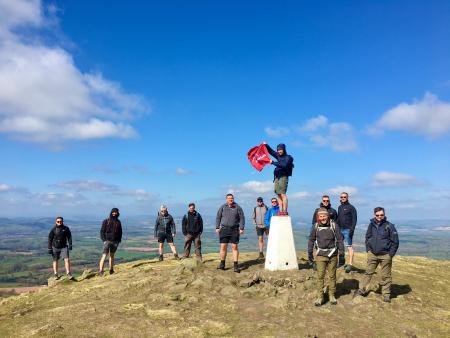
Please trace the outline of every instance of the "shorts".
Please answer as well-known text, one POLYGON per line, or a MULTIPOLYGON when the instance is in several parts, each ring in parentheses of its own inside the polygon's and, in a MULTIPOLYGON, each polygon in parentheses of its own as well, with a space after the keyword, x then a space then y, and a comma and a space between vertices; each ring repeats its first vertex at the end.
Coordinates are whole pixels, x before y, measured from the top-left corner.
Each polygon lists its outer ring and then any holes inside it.
POLYGON ((229 244, 227 243, 238 244, 239 242, 240 235, 239 233, 239 229, 238 227, 234 228, 226 227, 222 227, 219 233, 220 241, 220 243, 224 243, 229 244))
POLYGON ((173 243, 173 237, 171 233, 158 233, 158 242, 161 243, 165 243, 163 242, 167 241, 167 243, 173 243))
POLYGON ((288 185, 288 177, 286 176, 282 176, 278 178, 275 178, 274 183, 274 190, 276 194, 286 194, 287 189, 288 185))
POLYGON ((113 254, 116 252, 119 245, 119 242, 111 241, 105 241, 104 244, 103 249, 103 253, 106 254, 113 254))
POLYGON ((352 239, 353 235, 350 236, 350 233, 351 231, 352 230, 344 228, 346 229, 340 229, 342 235, 346 244, 346 246, 352 246, 352 239))
POLYGON ((53 255, 53 261, 58 261, 60 258, 67 259, 69 258, 69 251, 67 245, 66 247, 60 248, 56 248, 54 247, 52 248, 53 252, 52 257, 53 255))
POLYGON ((261 236, 265 235, 264 234, 268 235, 269 231, 270 230, 266 227, 263 228, 256 226, 256 232, 258 237, 261 236))

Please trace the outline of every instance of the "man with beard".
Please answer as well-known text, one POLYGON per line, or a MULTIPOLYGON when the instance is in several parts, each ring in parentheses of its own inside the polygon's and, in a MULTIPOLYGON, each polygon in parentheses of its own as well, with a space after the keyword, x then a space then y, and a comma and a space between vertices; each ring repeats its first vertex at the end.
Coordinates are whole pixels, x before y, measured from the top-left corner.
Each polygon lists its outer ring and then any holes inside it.
POLYGON ((109 255, 109 270, 110 274, 114 274, 114 257, 120 242, 122 238, 122 228, 120 220, 118 218, 120 215, 118 208, 112 208, 110 213, 110 217, 104 220, 100 232, 100 236, 103 243, 103 253, 99 265, 99 275, 103 276, 104 272, 103 270, 105 261, 107 256, 109 255))
POLYGON ((64 260, 66 272, 68 279, 73 279, 73 278, 70 272, 70 267, 69 250, 72 250, 72 238, 70 228, 64 225, 63 217, 58 216, 55 221, 55 225, 50 232, 48 238, 48 253, 52 255, 53 259, 53 270, 55 279, 57 280, 61 277, 58 274, 58 267, 59 259, 63 258, 64 260))

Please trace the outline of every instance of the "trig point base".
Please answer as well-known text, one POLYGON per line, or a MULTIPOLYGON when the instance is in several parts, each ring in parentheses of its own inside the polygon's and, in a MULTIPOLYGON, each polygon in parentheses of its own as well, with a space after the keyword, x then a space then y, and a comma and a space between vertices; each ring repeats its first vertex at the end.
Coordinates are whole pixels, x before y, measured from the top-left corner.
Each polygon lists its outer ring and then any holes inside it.
POLYGON ((265 262, 265 269, 273 271, 278 270, 285 270, 298 269, 298 265, 292 229, 292 222, 290 216, 271 216, 270 229, 265 262))

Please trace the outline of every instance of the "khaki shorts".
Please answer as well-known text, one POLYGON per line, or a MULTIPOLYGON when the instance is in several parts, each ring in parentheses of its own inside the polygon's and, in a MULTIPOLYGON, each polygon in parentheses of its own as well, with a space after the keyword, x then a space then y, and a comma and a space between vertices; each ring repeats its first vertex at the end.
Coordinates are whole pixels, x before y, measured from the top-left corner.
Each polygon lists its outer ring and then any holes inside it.
POLYGON ((279 178, 275 178, 274 183, 274 189, 276 194, 286 194, 287 189, 288 185, 288 178, 287 176, 283 176, 279 178))

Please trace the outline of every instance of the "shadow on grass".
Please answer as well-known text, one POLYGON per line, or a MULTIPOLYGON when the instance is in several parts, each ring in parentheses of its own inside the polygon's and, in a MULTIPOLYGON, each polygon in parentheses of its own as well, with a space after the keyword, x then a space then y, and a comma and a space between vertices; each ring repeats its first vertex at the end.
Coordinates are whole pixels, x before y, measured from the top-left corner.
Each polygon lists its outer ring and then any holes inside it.
POLYGON ((336 287, 336 291, 337 295, 343 296, 344 295, 351 294, 355 289, 356 291, 359 287, 359 281, 356 279, 344 279, 341 283, 337 283, 336 287))
POLYGON ((265 259, 252 259, 254 260, 249 260, 244 262, 239 265, 241 266, 239 266, 241 270, 245 270, 251 267, 252 266, 257 265, 261 265, 265 263, 265 259))
POLYGON ((409 284, 402 285, 396 284, 392 284, 391 287, 391 298, 395 298, 398 296, 410 293, 412 290, 409 284))

